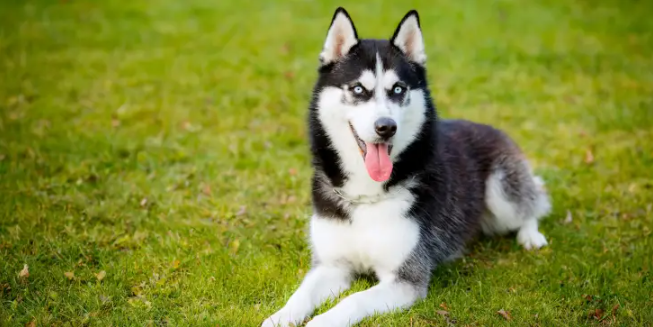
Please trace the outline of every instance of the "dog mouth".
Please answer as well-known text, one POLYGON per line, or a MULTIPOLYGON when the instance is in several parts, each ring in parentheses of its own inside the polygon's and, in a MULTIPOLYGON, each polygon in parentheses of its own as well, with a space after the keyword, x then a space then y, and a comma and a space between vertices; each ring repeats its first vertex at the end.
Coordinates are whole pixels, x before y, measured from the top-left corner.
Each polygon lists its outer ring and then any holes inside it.
MULTIPOLYGON (((365 158, 365 157, 367 153, 367 147, 366 142, 361 139, 358 135, 356 131, 351 123, 349 123, 349 126, 352 133, 358 145, 360 154, 365 158)), ((380 144, 384 143, 387 144, 388 148, 388 154, 392 154, 391 153, 393 146, 393 145, 386 142, 382 142, 378 143, 374 143, 376 144, 380 144)))
POLYGON ((393 146, 387 142, 364 142, 359 136, 351 123, 348 124, 350 128, 358 146, 366 167, 369 176, 374 180, 378 182, 383 182, 389 179, 392 172, 393 164, 390 158, 390 154, 393 146))

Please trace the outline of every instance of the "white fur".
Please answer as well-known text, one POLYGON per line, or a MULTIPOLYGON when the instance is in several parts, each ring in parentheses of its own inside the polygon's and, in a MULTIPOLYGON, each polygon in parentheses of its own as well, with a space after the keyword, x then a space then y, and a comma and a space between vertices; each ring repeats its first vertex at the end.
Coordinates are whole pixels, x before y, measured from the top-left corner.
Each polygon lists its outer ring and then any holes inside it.
POLYGON ((427 58, 426 56, 422 33, 417 19, 415 15, 411 15, 405 19, 399 28, 399 31, 394 40, 394 44, 399 48, 414 62, 424 65, 427 58))
POLYGON ((367 290, 356 293, 344 299, 337 305, 333 308, 325 313, 315 317, 305 325, 308 327, 321 327, 350 326, 355 324, 364 318, 374 314, 378 314, 398 309, 404 309, 411 306, 418 299, 423 298, 425 294, 418 294, 416 290, 407 284, 400 283, 395 281, 381 281, 379 284, 367 290))
POLYGON ((312 313, 316 306, 330 298, 336 297, 343 291, 349 288, 351 280, 351 273, 345 269, 336 266, 320 265, 306 275, 302 283, 296 292, 291 297, 283 308, 264 321, 262 327, 287 326, 292 323, 298 325, 307 317, 312 313))
POLYGON ((375 74, 376 79, 375 84, 375 94, 374 92, 376 103, 383 104, 387 102, 387 98, 386 89, 384 84, 385 74, 382 61, 378 53, 376 53, 375 74))
POLYGON ((401 186, 392 189, 389 195, 381 201, 373 203, 357 205, 350 213, 351 221, 341 221, 314 216, 311 220, 310 233, 312 250, 320 260, 316 269, 308 273, 301 285, 284 307, 264 322, 263 327, 280 326, 287 326, 291 323, 298 324, 311 314, 315 307, 330 297, 334 297, 349 287, 352 272, 375 272, 381 282, 371 289, 354 294, 342 300, 337 306, 325 313, 314 318, 307 326, 342 326, 354 324, 369 315, 408 306, 425 294, 418 294, 409 287, 396 282, 396 271, 402 265, 413 250, 419 240, 419 226, 406 216, 414 200, 413 196, 408 188, 401 186))
POLYGON ((538 219, 529 219, 524 221, 517 234, 517 241, 527 250, 538 249, 548 244, 546 240, 545 236, 538 231, 538 219))
POLYGON ((321 261, 330 262, 346 261, 355 271, 362 272, 375 271, 379 276, 390 275, 401 265, 417 243, 419 235, 419 226, 412 220, 405 216, 414 200, 410 190, 401 187, 393 189, 391 195, 383 201, 370 204, 361 204, 357 206, 350 212, 351 222, 315 217, 311 220, 310 234, 313 251, 321 261))
POLYGON ((364 88, 370 91, 374 90, 377 82, 375 73, 369 70, 364 70, 362 73, 360 79, 359 77, 359 81, 363 86, 364 88))
POLYGON ((395 83, 399 81, 399 78, 394 71, 395 70, 389 70, 388 72, 387 70, 383 76, 383 82, 382 80, 383 85, 386 90, 391 90, 393 87, 395 83))
MULTIPOLYGON (((517 236, 517 241, 527 250, 540 248, 548 244, 546 239, 538 230, 538 220, 546 215, 550 210, 550 204, 544 192, 539 195, 537 201, 530 215, 526 215, 520 211, 516 204, 510 201, 503 190, 502 181, 504 173, 500 170, 491 174, 486 183, 486 205, 489 212, 482 220, 482 226, 484 233, 489 235, 498 234, 504 234, 513 231, 518 231, 517 236)), ((536 185, 541 188, 544 184, 541 178, 534 176, 533 179, 536 185)))
POLYGON ((353 24, 349 18, 343 13, 339 12, 335 17, 329 30, 324 45, 323 50, 320 56, 324 64, 335 61, 347 54, 352 47, 358 43, 358 41, 353 24))
POLYGON ((504 175, 503 171, 497 171, 490 175, 486 182, 486 204, 493 217, 486 217, 490 218, 483 224, 484 232, 488 234, 504 234, 518 229, 523 223, 524 218, 519 215, 517 207, 506 196, 503 189, 502 182, 504 175))

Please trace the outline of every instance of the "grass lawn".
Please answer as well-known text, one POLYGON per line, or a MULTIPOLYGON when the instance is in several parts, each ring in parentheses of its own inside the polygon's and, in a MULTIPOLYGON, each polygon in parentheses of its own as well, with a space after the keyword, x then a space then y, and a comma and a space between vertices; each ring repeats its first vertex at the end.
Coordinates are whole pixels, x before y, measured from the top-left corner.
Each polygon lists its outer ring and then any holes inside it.
MULTIPOLYGON (((502 127, 519 142, 549 186, 555 211, 541 224, 551 246, 534 253, 522 251, 512 237, 478 240, 465 258, 435 270, 428 298, 408 311, 369 318, 361 326, 502 325, 649 325, 653 319, 653 28, 651 1, 404 1, 350 4, 299 0, 278 2, 188 0, 0 1, 0 326, 156 325, 255 326, 284 305, 310 266, 305 230, 311 210, 309 161, 305 117, 320 51, 334 8, 345 4, 363 37, 390 37, 400 18, 413 7, 420 11, 427 49, 431 87, 441 116, 469 119, 502 127), (510 312, 511 321, 496 312, 502 309, 510 312)), ((371 286, 372 280, 361 280, 344 296, 371 286)))

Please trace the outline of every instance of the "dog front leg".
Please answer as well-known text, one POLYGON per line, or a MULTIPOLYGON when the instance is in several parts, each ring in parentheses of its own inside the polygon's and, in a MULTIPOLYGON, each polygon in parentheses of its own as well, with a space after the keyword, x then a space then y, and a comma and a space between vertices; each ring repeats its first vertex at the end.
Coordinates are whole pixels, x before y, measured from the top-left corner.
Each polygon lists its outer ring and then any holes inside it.
POLYGON ((425 297, 427 291, 427 287, 416 286, 408 282, 393 280, 391 281, 383 281, 377 285, 367 290, 353 294, 343 300, 333 308, 325 313, 315 317, 305 326, 308 327, 324 327, 328 326, 332 327, 349 326, 356 324, 366 317, 398 309, 404 309, 409 307, 416 301, 425 297))
POLYGON ((351 272, 347 268, 319 265, 310 271, 305 277, 297 291, 292 295, 284 307, 263 322, 263 327, 285 327, 291 324, 299 325, 302 321, 312 313, 316 307, 331 297, 335 297, 350 287, 351 279, 351 272))

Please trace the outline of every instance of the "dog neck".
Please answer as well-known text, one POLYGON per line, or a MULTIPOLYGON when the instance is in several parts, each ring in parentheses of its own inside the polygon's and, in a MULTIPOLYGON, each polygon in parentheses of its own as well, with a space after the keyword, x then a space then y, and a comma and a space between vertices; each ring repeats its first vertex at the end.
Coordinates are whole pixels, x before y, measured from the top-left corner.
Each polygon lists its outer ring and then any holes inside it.
POLYGON ((343 201, 351 205, 362 204, 372 204, 377 203, 389 197, 389 193, 380 193, 372 195, 350 195, 345 192, 342 188, 333 188, 333 193, 337 196, 343 201))

